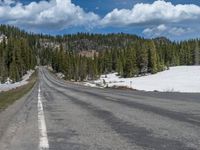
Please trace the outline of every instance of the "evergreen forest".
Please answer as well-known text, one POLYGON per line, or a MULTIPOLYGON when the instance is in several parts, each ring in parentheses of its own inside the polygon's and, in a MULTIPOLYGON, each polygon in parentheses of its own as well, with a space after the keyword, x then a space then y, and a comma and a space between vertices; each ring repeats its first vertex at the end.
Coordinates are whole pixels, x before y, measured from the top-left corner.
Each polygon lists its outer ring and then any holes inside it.
POLYGON ((56 36, 28 33, 13 26, 4 25, 0 25, 0 36, 4 35, 0 43, 0 79, 1 83, 5 82, 8 77, 15 82, 20 80, 27 70, 34 69, 36 65, 47 65, 52 67, 55 72, 61 72, 65 75, 65 79, 68 80, 78 81, 91 80, 98 78, 101 74, 105 74, 113 72, 118 72, 119 75, 126 78, 150 73, 154 74, 167 69, 171 66, 186 65, 195 65, 199 64, 199 59, 200 49, 199 51, 200 39, 195 39, 187 40, 179 42, 170 40, 164 37, 160 37, 153 39, 147 39, 134 35, 121 33, 115 34, 97 34, 83 33, 71 34, 60 36, 56 36))

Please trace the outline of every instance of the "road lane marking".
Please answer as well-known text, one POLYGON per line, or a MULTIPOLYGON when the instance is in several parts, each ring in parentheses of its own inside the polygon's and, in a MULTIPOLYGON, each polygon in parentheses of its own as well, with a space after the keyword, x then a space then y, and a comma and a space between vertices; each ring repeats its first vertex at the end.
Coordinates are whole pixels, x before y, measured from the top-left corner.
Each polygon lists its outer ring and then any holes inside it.
POLYGON ((49 149, 49 145, 47 133, 45 118, 44 114, 43 105, 41 99, 41 92, 40 87, 39 85, 38 94, 38 120, 39 136, 39 149, 42 150, 47 150, 49 149))

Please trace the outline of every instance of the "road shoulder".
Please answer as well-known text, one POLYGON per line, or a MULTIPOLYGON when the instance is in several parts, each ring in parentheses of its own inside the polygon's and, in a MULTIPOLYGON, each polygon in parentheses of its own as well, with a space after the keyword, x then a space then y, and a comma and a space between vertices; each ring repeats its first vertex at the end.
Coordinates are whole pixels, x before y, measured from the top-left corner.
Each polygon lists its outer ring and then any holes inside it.
POLYGON ((24 105, 26 101, 26 100, 30 99, 31 95, 34 95, 32 94, 37 88, 38 83, 35 83, 35 84, 31 90, 22 97, 10 105, 5 109, 1 111, 0 112, 0 140, 0 142, 5 132, 8 127, 10 122, 20 110, 24 105))

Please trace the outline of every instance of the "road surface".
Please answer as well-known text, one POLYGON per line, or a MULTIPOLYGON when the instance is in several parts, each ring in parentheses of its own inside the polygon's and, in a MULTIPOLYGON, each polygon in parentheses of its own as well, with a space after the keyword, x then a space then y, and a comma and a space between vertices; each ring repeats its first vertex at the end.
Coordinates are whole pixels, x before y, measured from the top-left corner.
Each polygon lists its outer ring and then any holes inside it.
POLYGON ((57 79, 43 67, 39 67, 39 81, 32 90, 27 95, 4 111, 0 113, 0 149, 3 150, 196 150, 200 149, 200 94, 163 93, 107 89, 97 89, 69 83, 57 79))

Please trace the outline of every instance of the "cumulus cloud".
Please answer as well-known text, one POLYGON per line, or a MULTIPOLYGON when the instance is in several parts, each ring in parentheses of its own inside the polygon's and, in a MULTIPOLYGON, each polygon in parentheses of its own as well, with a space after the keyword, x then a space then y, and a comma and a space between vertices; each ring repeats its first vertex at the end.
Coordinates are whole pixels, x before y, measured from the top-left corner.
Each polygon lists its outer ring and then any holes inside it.
POLYGON ((179 35, 187 33, 191 31, 191 24, 197 27, 200 23, 200 6, 192 4, 182 4, 174 5, 170 2, 167 2, 163 0, 158 0, 151 3, 138 3, 134 5, 132 9, 115 9, 108 13, 103 17, 101 18, 93 12, 87 12, 79 6, 73 4, 71 0, 42 0, 38 2, 32 2, 26 5, 22 3, 17 0, 0 0, 0 22, 15 25, 26 28, 31 29, 39 29, 39 31, 44 31, 41 29, 48 29, 57 30, 66 29, 72 27, 84 27, 88 29, 95 27, 105 28, 108 27, 121 27, 123 28, 130 27, 134 28, 135 26, 145 28, 143 32, 144 35, 155 36, 170 34, 173 35, 179 35), (180 27, 180 24, 184 24, 184 27, 180 27))
POLYGON ((15 4, 17 2, 14 0, 0 0, 0 5, 8 5, 15 4))
POLYGON ((173 27, 173 29, 172 27, 170 31, 169 29, 169 32, 170 34, 180 36, 184 34, 194 32, 192 31, 194 30, 189 27, 184 28, 182 27, 173 27))
POLYGON ((101 24, 105 26, 111 25, 112 26, 118 26, 139 25, 148 25, 146 24, 156 25, 168 23, 174 23, 191 20, 199 20, 200 18, 200 7, 196 5, 192 4, 187 4, 183 5, 183 4, 174 5, 170 2, 167 2, 163 0, 158 0, 151 4, 143 3, 139 3, 135 5, 134 5, 132 9, 115 9, 111 12, 109 13, 102 19, 101 24))
POLYGON ((149 37, 153 37, 162 36, 160 35, 164 36, 168 36, 172 35, 179 36, 184 34, 191 33, 193 30, 191 28, 187 27, 175 27, 167 26, 163 24, 160 25, 155 27, 147 28, 143 30, 143 34, 144 34, 149 37))
POLYGON ((61 29, 66 28, 73 26, 85 26, 90 27, 94 25, 100 17, 92 12, 86 12, 80 7, 75 5, 70 1, 72 0, 59 0, 41 1, 37 3, 35 2, 31 2, 31 3, 27 5, 23 5, 23 4, 19 2, 15 2, 15 6, 13 4, 14 1, 10 0, 4 0, 4 2, 1 1, 0 10, 0 19, 7 23, 17 25, 27 26, 34 27, 40 27, 61 29))

